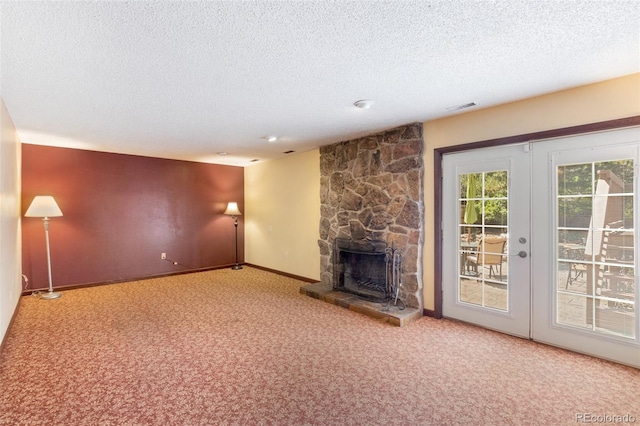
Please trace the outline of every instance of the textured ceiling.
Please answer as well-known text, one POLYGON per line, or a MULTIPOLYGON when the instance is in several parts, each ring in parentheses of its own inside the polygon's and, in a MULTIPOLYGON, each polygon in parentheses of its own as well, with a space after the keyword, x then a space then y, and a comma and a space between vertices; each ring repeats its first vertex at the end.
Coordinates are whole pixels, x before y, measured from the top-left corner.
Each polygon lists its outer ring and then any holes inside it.
POLYGON ((281 157, 286 150, 302 151, 412 122, 429 120, 457 113, 446 108, 475 101, 480 108, 634 73, 640 71, 640 1, 343 1, 53 2, 1 1, 0 92, 23 142, 244 166, 254 159, 264 160, 281 157), (373 99, 373 108, 364 111, 352 105, 358 99, 373 99), (280 136, 275 143, 262 139, 266 135, 280 136))

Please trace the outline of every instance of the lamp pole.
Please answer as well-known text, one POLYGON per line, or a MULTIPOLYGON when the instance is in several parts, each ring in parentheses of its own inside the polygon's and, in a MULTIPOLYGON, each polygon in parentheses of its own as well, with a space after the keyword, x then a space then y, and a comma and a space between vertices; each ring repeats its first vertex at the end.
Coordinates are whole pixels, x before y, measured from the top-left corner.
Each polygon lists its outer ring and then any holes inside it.
POLYGON ((50 251, 49 228, 49 218, 45 216, 43 220, 45 231, 46 246, 47 258, 48 274, 49 286, 48 292, 40 295, 41 299, 53 299, 61 297, 61 293, 53 291, 52 279, 51 264, 50 251))
POLYGON ((231 268, 234 270, 238 270, 242 269, 242 267, 238 262, 238 220, 237 216, 233 216, 234 220, 235 232, 235 265, 231 268))

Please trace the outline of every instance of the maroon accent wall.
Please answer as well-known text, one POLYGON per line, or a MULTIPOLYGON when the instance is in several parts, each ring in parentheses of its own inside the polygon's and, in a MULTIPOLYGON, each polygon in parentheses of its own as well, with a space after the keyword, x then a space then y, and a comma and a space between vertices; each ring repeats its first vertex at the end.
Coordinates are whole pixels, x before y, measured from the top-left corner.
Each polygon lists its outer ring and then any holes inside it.
MULTIPOLYGON (((237 200, 240 210, 244 213, 244 170, 238 167, 24 144, 22 150, 22 216, 36 195, 53 195, 65 216, 50 220, 50 238, 53 286, 60 287, 134 279, 177 272, 230 265, 235 262, 235 231, 232 217, 223 215, 227 202, 237 200), (162 251, 179 265, 160 259, 162 251)), ((41 218, 22 218, 22 250, 23 272, 29 279, 29 289, 48 288, 45 235, 41 218)), ((238 253, 240 263, 244 258, 244 221, 240 216, 238 230, 238 253)))

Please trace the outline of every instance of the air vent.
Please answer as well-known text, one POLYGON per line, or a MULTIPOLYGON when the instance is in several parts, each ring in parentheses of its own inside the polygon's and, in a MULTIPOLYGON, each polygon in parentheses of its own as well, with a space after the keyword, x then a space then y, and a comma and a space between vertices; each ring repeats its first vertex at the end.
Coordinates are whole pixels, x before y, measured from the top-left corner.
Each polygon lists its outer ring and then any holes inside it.
POLYGON ((471 103, 464 104, 462 105, 454 106, 446 108, 447 111, 456 111, 476 106, 476 104, 475 102, 471 102, 471 103))
POLYGON ((260 160, 258 159, 254 159, 250 160, 250 162, 256 162, 260 160))
POLYGON ((283 152, 283 154, 288 154, 293 153, 296 151, 291 150, 283 152))

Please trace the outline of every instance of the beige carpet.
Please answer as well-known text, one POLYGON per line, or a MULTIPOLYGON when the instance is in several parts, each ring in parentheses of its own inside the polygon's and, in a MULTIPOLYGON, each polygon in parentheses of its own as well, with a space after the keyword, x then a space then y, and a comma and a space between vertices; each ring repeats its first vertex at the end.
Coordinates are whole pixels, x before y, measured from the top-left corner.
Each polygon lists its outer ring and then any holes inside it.
POLYGON ((0 359, 0 425, 453 425, 457 424, 542 425, 576 424, 577 416, 632 416, 640 423, 640 370, 627 367, 451 321, 422 318, 400 329, 370 318, 299 294, 301 282, 248 267, 240 271, 222 270, 68 291, 59 300, 45 301, 29 296, 23 297, 0 359))

